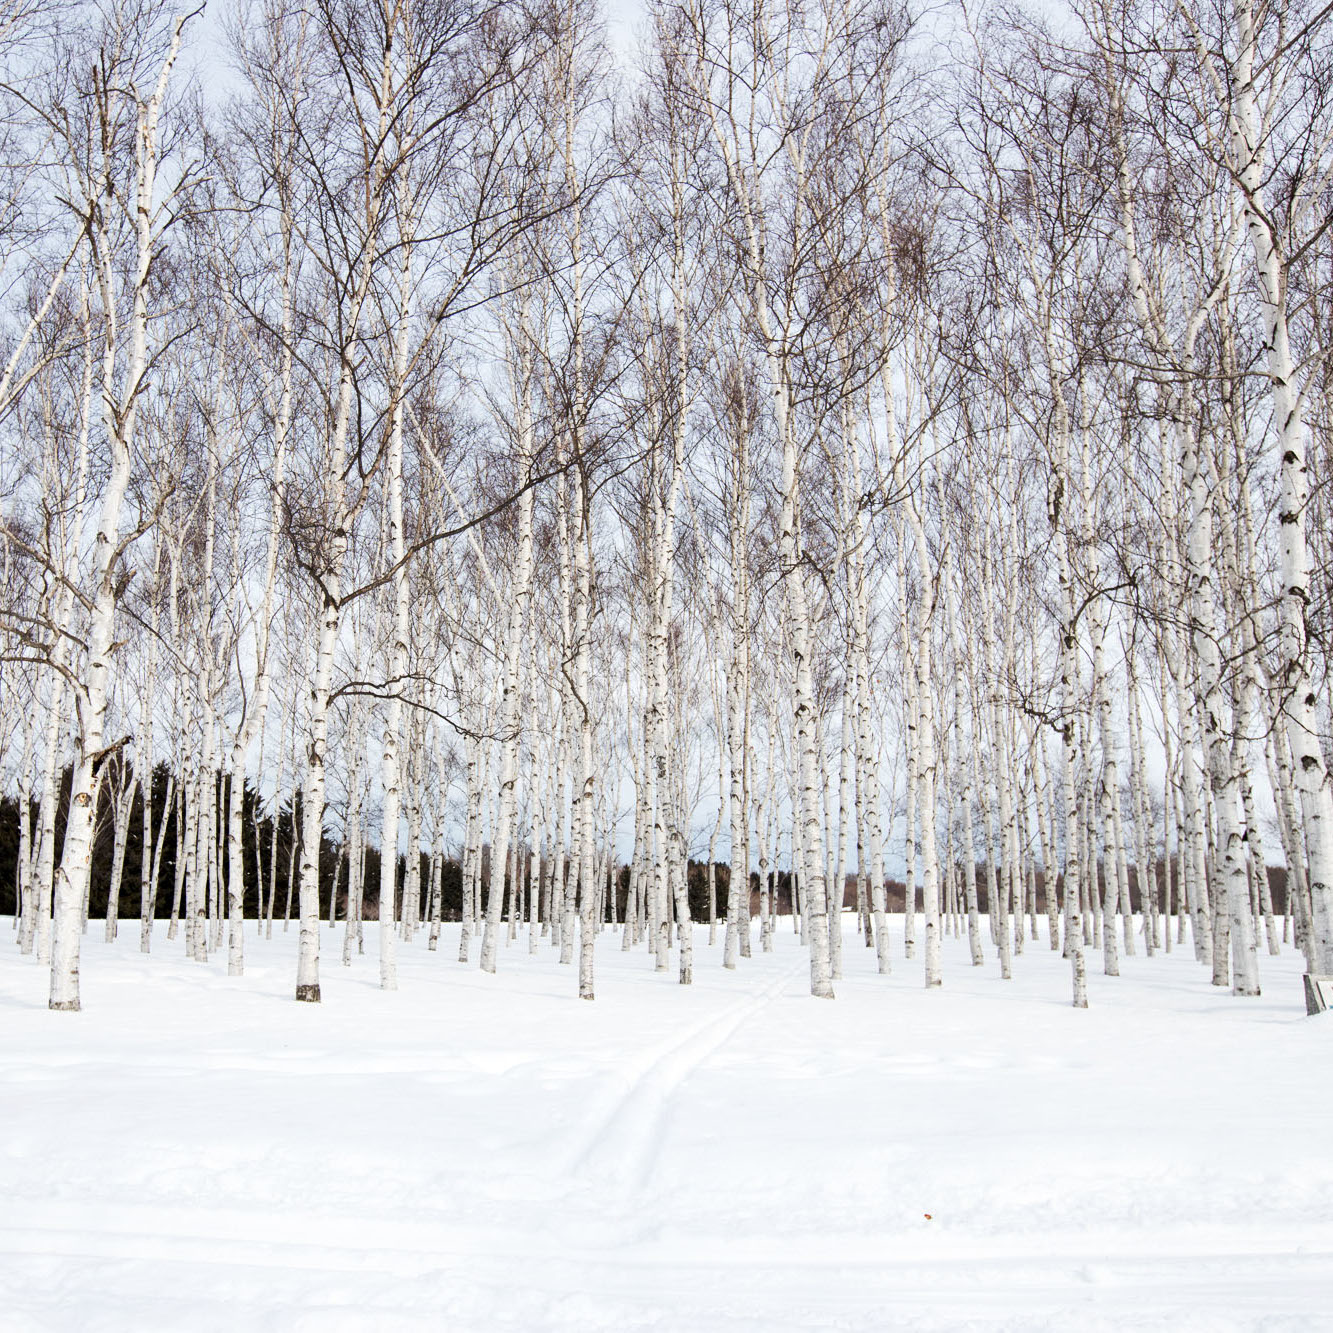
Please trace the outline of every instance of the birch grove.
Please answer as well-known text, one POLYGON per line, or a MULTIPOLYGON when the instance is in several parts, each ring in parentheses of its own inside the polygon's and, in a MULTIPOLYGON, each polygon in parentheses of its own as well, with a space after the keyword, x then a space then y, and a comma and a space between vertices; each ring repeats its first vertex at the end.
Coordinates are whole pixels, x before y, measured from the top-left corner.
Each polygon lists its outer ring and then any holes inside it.
POLYGON ((139 946, 244 973, 247 931, 289 933, 295 998, 318 1003, 326 941, 346 968, 361 967, 369 924, 380 988, 396 989, 399 952, 422 948, 495 977, 550 948, 591 1001, 598 948, 624 948, 684 986, 708 957, 736 972, 787 929, 806 951, 813 997, 862 965, 947 988, 952 958, 1010 979, 1037 945, 1064 954, 1074 1006, 1087 1006, 1090 965, 1111 976, 1179 946, 1193 950, 1202 983, 1257 996, 1267 955, 1298 948, 1316 985, 1333 970, 1333 698, 1329 690, 1333 122, 1327 15, 1315 6, 1077 0, 1059 24, 1020 8, 950 6, 926 19, 889 0, 646 0, 632 50, 591 0, 239 0, 220 18, 180 6, 89 0, 46 23, 41 4, 0 14, 0 90, 13 147, 0 166, 0 566, 0 909, 14 913, 15 947, 48 972, 51 1009, 79 1010, 81 949, 109 947, 137 915, 139 946), (223 42, 237 72, 225 90, 207 85, 195 53, 223 42))

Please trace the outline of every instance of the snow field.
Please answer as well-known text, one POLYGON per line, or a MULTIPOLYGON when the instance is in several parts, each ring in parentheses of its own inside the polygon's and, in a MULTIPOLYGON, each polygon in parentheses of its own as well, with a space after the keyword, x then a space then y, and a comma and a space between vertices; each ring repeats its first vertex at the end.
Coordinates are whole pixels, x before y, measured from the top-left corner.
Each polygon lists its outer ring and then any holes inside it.
POLYGON ((578 1001, 576 972, 520 941, 502 951, 496 977, 456 963, 457 927, 400 949, 400 991, 380 992, 373 939, 350 970, 337 960, 342 936, 323 929, 323 1005, 292 1002, 296 930, 266 942, 247 935, 247 976, 228 980, 224 953, 191 965, 160 928, 146 959, 132 930, 110 947, 89 933, 83 948, 83 1013, 48 1013, 45 971, 10 949, 0 957, 0 1125, 0 1330, 35 1330, 516 1330, 778 1333, 787 1330, 1312 1330, 1333 1325, 1333 1017, 1304 1017, 1298 953, 1261 961, 1264 995, 1245 1001, 1213 988, 1188 951, 1121 959, 1122 977, 1105 979, 1090 952, 1090 1010, 1071 1009, 1068 966, 1042 943, 1015 960, 1015 980, 969 966, 965 940, 944 939, 945 987, 928 993, 894 923, 894 976, 882 979, 847 921, 843 977, 834 1003, 808 997, 808 963, 784 919, 775 948, 728 973, 696 929, 695 986, 685 989, 608 931, 598 945, 598 1001, 578 1001))

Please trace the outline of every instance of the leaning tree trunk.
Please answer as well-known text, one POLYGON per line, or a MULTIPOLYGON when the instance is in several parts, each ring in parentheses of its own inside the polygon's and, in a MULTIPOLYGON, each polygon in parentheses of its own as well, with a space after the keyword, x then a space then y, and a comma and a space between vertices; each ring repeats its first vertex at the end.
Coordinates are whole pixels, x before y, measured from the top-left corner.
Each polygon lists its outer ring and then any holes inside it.
POLYGON ((77 743, 61 866, 56 876, 49 1007, 55 1010, 79 1010, 79 959, 82 905, 90 873, 97 764, 102 757, 117 595, 115 564, 120 548, 120 514, 130 479, 136 411, 148 363, 148 281, 156 240, 152 227, 158 147, 158 120, 170 73, 179 52, 185 17, 176 20, 155 89, 147 101, 135 96, 138 119, 135 136, 136 225, 129 354, 124 375, 124 394, 115 387, 118 341, 113 315, 116 304, 113 254, 108 237, 102 236, 97 261, 105 321, 103 380, 106 425, 110 462, 92 554, 90 621, 87 640, 87 663, 79 700, 81 725, 77 743))

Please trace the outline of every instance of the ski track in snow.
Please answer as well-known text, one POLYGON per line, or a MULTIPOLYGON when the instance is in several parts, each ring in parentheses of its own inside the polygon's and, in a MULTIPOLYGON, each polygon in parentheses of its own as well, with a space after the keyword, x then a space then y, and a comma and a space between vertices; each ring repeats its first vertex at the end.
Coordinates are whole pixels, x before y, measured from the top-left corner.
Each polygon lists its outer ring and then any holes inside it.
POLYGON ((809 971, 805 958, 799 958, 773 980, 764 984, 757 994, 745 994, 718 1014, 707 1014, 681 1034, 659 1044, 637 1058, 617 1081, 619 1088, 590 1117, 593 1125, 568 1168, 575 1175, 585 1168, 597 1169, 627 1187, 646 1184, 660 1149, 661 1134, 671 1102, 687 1077, 727 1044, 749 1018, 763 1010, 799 976, 809 971))
POLYGON ((805 1329, 1305 1333, 1333 1325, 1332 1019, 1303 1018, 1297 955, 1262 960, 1264 997, 1241 1001, 1215 989, 1189 956, 1122 959, 1122 978, 1105 979, 1090 952, 1091 1010, 1068 1007, 1068 964, 1032 943, 1012 982, 967 964, 966 941, 944 938, 945 989, 924 991, 919 963, 896 958, 887 979, 849 931, 835 1003, 806 994, 807 956, 789 935, 727 973, 717 948, 696 944, 695 985, 653 971, 650 954, 599 948, 597 1002, 575 999, 576 973, 524 948, 502 951, 497 977, 457 965, 450 939, 401 947, 399 992, 379 992, 374 952, 334 969, 340 936, 325 929, 325 1003, 315 1008, 289 1000, 296 936, 247 943, 247 977, 227 979, 225 955, 190 965, 160 935, 146 960, 131 941, 84 943, 84 1013, 50 1015, 41 970, 15 952, 0 956, 0 1333, 460 1331, 464 1333, 799 1333, 805 1329))

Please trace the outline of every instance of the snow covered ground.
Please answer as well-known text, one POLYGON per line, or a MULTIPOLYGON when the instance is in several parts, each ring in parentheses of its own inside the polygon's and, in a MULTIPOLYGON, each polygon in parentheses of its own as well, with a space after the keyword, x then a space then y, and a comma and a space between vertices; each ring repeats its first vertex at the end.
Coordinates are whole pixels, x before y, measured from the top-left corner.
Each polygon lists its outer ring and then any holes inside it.
POLYGON ((692 989, 606 936, 598 953, 598 1001, 577 1001, 575 973, 520 942, 502 953, 497 977, 456 963, 457 929, 447 930, 439 953, 403 948, 398 993, 380 993, 373 947, 348 970, 326 928, 322 1006, 291 1002, 296 935, 247 939, 247 976, 229 981, 224 960, 191 966, 159 931, 152 958, 137 953, 137 929, 108 947, 90 930, 83 953, 83 1014, 49 1014, 42 970, 9 947, 0 953, 0 1327, 4 1330, 524 1330, 706 1331, 1009 1329, 1309 1330, 1333 1327, 1333 1016, 1304 1017, 1298 954, 1262 960, 1264 996, 1247 1002, 1213 989, 1188 952, 1124 959, 1121 979, 1106 979, 1090 954, 1091 1010, 1072 1010, 1067 966, 1041 945, 1015 960, 1015 981, 968 965, 965 941, 945 940, 945 988, 928 994, 895 926, 895 976, 877 978, 872 954, 850 938, 836 1002, 809 999, 805 958, 783 922, 776 949, 727 974, 700 937, 692 989))

